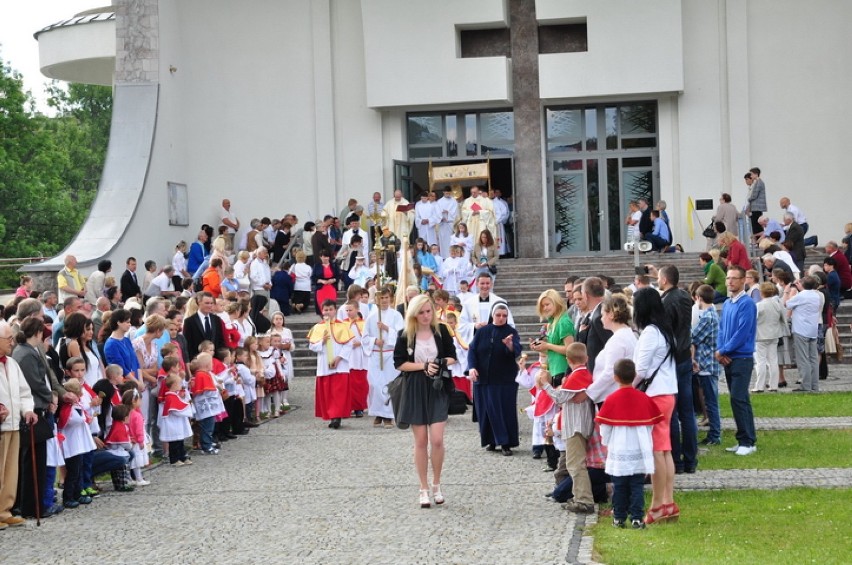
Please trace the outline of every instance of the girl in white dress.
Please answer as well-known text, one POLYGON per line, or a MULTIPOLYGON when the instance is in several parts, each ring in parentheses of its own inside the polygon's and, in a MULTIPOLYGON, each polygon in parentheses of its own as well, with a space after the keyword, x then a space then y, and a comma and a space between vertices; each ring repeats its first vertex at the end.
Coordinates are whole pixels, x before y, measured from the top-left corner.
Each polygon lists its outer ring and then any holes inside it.
POLYGON ((470 255, 473 249, 473 237, 468 232, 467 226, 464 222, 459 223, 457 228, 450 240, 450 245, 457 245, 461 247, 463 251, 463 257, 465 262, 470 262, 470 255))

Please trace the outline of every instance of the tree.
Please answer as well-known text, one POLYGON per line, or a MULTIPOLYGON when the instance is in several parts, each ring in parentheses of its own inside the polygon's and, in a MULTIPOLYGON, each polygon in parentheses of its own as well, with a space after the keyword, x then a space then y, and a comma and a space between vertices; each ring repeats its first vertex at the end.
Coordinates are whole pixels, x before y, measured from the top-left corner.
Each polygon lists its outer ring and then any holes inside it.
MULTIPOLYGON (((104 161, 111 117, 111 93, 109 88, 74 85, 65 94, 54 84, 52 102, 59 112, 55 118, 36 113, 31 95, 24 91, 21 76, 0 59, 0 241, 0 257, 18 257, 51 256, 61 251, 78 231, 88 212, 95 195, 104 161)), ((11 268, 0 271, 0 286, 10 287, 18 277, 11 268)))

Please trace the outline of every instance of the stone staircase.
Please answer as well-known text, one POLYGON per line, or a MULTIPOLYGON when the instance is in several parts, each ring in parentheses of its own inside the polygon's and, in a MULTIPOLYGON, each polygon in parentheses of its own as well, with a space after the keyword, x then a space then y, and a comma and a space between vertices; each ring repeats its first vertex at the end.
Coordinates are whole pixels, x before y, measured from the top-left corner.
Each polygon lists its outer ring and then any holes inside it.
MULTIPOLYGON (((586 276, 601 274, 610 275, 620 286, 627 286, 632 282, 635 271, 632 255, 622 253, 610 255, 590 256, 578 256, 550 259, 513 259, 500 261, 494 292, 508 301, 523 344, 537 336, 542 324, 535 310, 537 298, 544 289, 553 288, 563 294, 564 281, 569 275, 586 276)), ((287 325, 293 332, 297 347, 293 354, 297 376, 314 376, 316 355, 308 350, 306 336, 309 329, 318 319, 311 310, 310 314, 288 316, 287 325)), ((642 265, 651 263, 657 266, 664 264, 675 264, 681 273, 681 286, 685 287, 692 281, 704 278, 696 253, 662 255, 649 254, 642 257, 642 265)), ((843 301, 837 316, 847 360, 852 354, 852 301, 843 301)), ((337 303, 342 303, 344 296, 340 293, 337 303)))

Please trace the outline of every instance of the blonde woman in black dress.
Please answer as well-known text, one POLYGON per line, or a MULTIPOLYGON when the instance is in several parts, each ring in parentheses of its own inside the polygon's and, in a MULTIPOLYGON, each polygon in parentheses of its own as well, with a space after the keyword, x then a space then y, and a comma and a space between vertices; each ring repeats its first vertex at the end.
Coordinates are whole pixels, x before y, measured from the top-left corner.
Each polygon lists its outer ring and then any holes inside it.
POLYGON ((394 367, 407 374, 400 405, 396 407, 397 424, 410 424, 414 439, 414 462, 420 485, 419 502, 422 508, 429 508, 433 499, 437 506, 445 502, 440 483, 445 451, 444 442, 444 431, 448 415, 449 397, 446 386, 451 386, 452 380, 445 378, 451 383, 433 383, 432 377, 438 374, 441 360, 448 366, 456 363, 454 342, 446 326, 438 322, 434 305, 428 295, 419 295, 410 301, 405 318, 405 327, 396 342, 394 353, 394 367), (428 481, 428 463, 431 458, 433 477, 431 492, 428 481))

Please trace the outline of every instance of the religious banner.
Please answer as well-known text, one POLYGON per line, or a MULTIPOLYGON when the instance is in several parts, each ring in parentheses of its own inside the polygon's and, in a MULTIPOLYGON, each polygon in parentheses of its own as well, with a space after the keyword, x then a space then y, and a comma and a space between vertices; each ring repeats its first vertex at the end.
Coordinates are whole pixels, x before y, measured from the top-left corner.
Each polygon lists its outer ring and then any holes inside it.
POLYGON ((430 162, 429 171, 429 176, 430 190, 434 190, 435 185, 441 184, 442 185, 460 183, 464 183, 470 181, 488 181, 490 189, 490 164, 488 161, 483 163, 469 163, 449 166, 433 167, 430 162))

